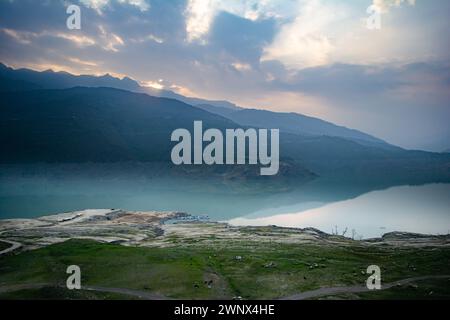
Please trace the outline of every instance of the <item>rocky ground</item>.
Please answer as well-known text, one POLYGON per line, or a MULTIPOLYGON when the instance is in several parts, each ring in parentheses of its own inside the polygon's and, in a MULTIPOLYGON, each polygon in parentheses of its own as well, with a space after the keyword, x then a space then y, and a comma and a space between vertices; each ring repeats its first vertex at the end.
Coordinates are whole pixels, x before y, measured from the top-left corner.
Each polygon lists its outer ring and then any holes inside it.
POLYGON ((388 299, 402 297, 409 299, 422 298, 450 298, 449 286, 450 274, 450 236, 434 236, 395 232, 376 239, 357 240, 329 234, 310 228, 300 229, 271 226, 261 227, 233 226, 180 212, 134 212, 117 209, 106 209, 71 212, 31 219, 0 220, 0 298, 94 298, 103 299, 131 297, 143 298, 208 299, 241 297, 245 299, 307 299, 333 296, 341 298, 388 299), (69 264, 79 265, 83 269, 84 291, 74 294, 65 289, 66 269, 69 264), (367 266, 380 265, 386 290, 377 294, 366 292, 367 266))
POLYGON ((231 226, 225 223, 210 222, 202 217, 196 217, 180 212, 135 212, 116 209, 96 209, 70 212, 30 219, 16 219, 0 220, 0 240, 9 243, 13 246, 0 252, 5 253, 15 250, 28 250, 38 248, 72 239, 87 239, 107 243, 137 246, 164 247, 178 245, 182 245, 184 241, 191 245, 195 242, 201 244, 212 242, 216 243, 221 240, 230 241, 243 241, 270 242, 290 244, 326 244, 353 245, 374 246, 383 245, 409 247, 450 246, 450 236, 436 236, 397 232, 386 234, 381 238, 356 241, 342 236, 330 235, 312 228, 299 229, 293 228, 282 228, 274 226, 262 227, 247 227, 231 226))

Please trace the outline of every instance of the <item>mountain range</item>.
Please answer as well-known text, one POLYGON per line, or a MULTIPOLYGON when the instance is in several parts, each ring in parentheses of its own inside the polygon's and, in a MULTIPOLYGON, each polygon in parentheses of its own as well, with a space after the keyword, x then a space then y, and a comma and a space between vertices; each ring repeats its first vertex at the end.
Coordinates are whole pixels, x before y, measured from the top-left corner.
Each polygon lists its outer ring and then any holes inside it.
POLYGON ((316 177, 346 179, 351 178, 363 181, 367 179, 393 180, 404 183, 450 182, 450 155, 418 151, 409 151, 389 144, 377 138, 359 131, 346 128, 315 118, 293 113, 282 113, 241 108, 229 102, 205 100, 181 96, 169 91, 150 92, 130 78, 118 79, 111 76, 76 76, 68 73, 48 71, 38 72, 26 69, 15 70, 0 64, 0 94, 1 98, 0 121, 1 164, 58 163, 149 163, 158 166, 158 174, 174 172, 182 176, 208 179, 212 176, 229 181, 264 180, 269 178, 259 177, 255 166, 187 166, 175 168, 170 164, 170 151, 173 145, 169 137, 175 128, 192 128, 194 120, 202 120, 205 128, 218 128, 259 127, 280 129, 280 174, 275 178, 285 183, 303 183, 316 177))
POLYGON ((365 144, 388 145, 384 141, 359 131, 336 125, 317 118, 310 117, 296 113, 282 113, 251 109, 245 109, 226 101, 214 101, 190 97, 186 97, 168 90, 157 90, 153 88, 140 86, 138 82, 127 77, 119 79, 107 74, 103 76, 94 76, 86 75, 76 76, 66 72, 54 72, 50 70, 39 72, 28 69, 19 69, 15 70, 0 63, 0 90, 9 91, 19 91, 33 89, 64 89, 76 87, 107 87, 148 94, 152 96, 175 99, 204 110, 225 117, 242 126, 278 128, 282 131, 305 135, 321 135, 341 137, 365 144))

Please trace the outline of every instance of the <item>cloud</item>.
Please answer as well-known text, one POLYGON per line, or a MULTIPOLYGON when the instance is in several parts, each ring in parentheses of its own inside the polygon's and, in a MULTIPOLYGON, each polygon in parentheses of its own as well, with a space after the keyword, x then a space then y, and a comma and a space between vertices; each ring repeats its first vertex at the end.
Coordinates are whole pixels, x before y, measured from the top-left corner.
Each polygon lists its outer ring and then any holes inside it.
POLYGON ((298 69, 324 65, 329 63, 331 53, 336 49, 333 45, 328 31, 332 25, 347 15, 343 8, 324 4, 318 0, 299 1, 298 13, 293 21, 283 25, 272 43, 264 48, 264 53, 261 59, 262 61, 277 60, 281 62, 289 69, 298 69))
POLYGON ((69 34, 71 33, 56 32, 58 33, 45 33, 40 35, 40 36, 44 35, 53 36, 67 40, 72 42, 80 46, 90 46, 95 45, 96 41, 92 38, 87 36, 81 35, 69 34))
MULTIPOLYGON (((95 9, 98 13, 102 13, 102 10, 109 5, 112 0, 80 0, 82 4, 89 8, 95 9)), ((138 8, 142 11, 146 11, 150 9, 150 5, 148 4, 146 0, 115 0, 119 3, 122 4, 126 4, 137 7, 138 8)))
POLYGON ((51 31, 33 32, 14 30, 6 28, 2 28, 0 30, 17 41, 22 44, 30 44, 36 39, 46 37, 53 37, 62 39, 67 40, 81 47, 94 45, 96 42, 93 38, 86 36, 82 35, 78 35, 65 32, 51 31))
POLYGON ((86 6, 86 7, 94 9, 99 11, 107 5, 108 5, 109 1, 110 0, 80 0, 80 2, 86 6))
POLYGON ((195 40, 201 40, 204 35, 208 33, 209 29, 214 17, 217 12, 217 2, 214 0, 189 0, 187 5, 186 12, 186 27, 187 39, 190 43, 195 40))
POLYGON ((162 78, 157 81, 149 80, 145 81, 141 81, 140 84, 142 86, 147 87, 158 90, 161 90, 165 88, 162 78))
POLYGON ((243 72, 248 71, 252 69, 251 65, 245 63, 235 62, 231 64, 232 67, 239 71, 243 72))
POLYGON ((0 61, 16 67, 63 70, 78 74, 102 74, 127 75, 146 85, 175 91, 181 94, 219 100, 229 100, 245 107, 266 108, 273 110, 300 112, 366 131, 392 142, 410 147, 412 141, 425 148, 433 138, 444 140, 450 137, 449 117, 450 83, 445 74, 449 74, 450 48, 449 41, 443 36, 450 26, 447 16, 450 6, 449 0, 420 1, 414 10, 394 10, 396 5, 409 6, 407 2, 385 2, 390 14, 383 15, 381 31, 370 31, 365 27, 366 9, 374 1, 276 0, 230 0, 224 1, 146 0, 152 7, 143 12, 137 2, 113 0, 89 2, 91 10, 82 7, 82 30, 70 30, 66 28, 66 0, 51 1, 15 0, 0 2, 0 61))
POLYGON ((381 13, 385 13, 388 12, 391 7, 398 7, 402 5, 404 3, 406 3, 413 6, 415 5, 416 0, 373 0, 373 4, 381 13))
POLYGON ((305 97, 320 99, 322 103, 310 106, 302 111, 308 114, 317 116, 336 123, 364 131, 403 147, 438 151, 445 148, 444 137, 450 138, 450 128, 447 120, 450 116, 450 109, 448 103, 450 99, 450 62, 446 63, 418 63, 395 66, 391 65, 373 66, 338 64, 300 70, 294 74, 281 80, 279 78, 271 82, 270 92, 301 92, 305 97))
POLYGON ((348 98, 352 99, 361 97, 365 98, 401 92, 405 88, 441 88, 441 93, 450 92, 450 77, 448 72, 449 68, 448 64, 415 63, 396 66, 388 65, 380 66, 341 64, 304 69, 297 72, 282 80, 280 79, 274 81, 274 87, 279 90, 294 91, 300 91, 309 94, 318 95, 332 99, 337 99, 344 100, 348 98))
POLYGON ((171 90, 179 94, 183 95, 187 97, 197 97, 200 95, 187 87, 179 85, 174 84, 170 86, 170 90, 171 90))
MULTIPOLYGON (((312 67, 329 65, 337 63, 356 64, 412 63, 420 61, 440 60, 449 58, 445 48, 448 47, 448 41, 442 41, 439 36, 443 29, 448 28, 449 24, 442 26, 443 20, 439 23, 431 23, 422 21, 436 15, 435 8, 441 7, 444 12, 450 5, 441 1, 432 5, 426 4, 420 8, 421 12, 404 12, 398 10, 383 18, 381 29, 376 31, 370 30, 366 27, 367 14, 365 5, 361 3, 357 6, 351 5, 347 2, 335 2, 320 0, 297 0, 297 9, 292 11, 293 19, 286 18, 280 22, 280 27, 273 41, 265 47, 260 61, 278 60, 289 70, 299 70, 312 67), (424 23, 429 24, 425 28, 424 23)), ((399 6, 403 4, 414 5, 416 1, 410 0, 372 0, 373 5, 379 7, 381 12, 388 12, 390 8, 399 6)))
POLYGON ((125 44, 124 40, 117 34, 107 31, 104 26, 100 25, 98 26, 99 32, 99 37, 98 41, 91 37, 80 34, 76 34, 68 32, 52 31, 33 32, 13 30, 5 28, 0 29, 4 33, 20 43, 29 45, 36 39, 47 37, 52 37, 66 40, 80 47, 99 45, 106 51, 118 52, 119 51, 118 47, 125 44))
POLYGON ((93 61, 83 60, 80 59, 75 57, 67 57, 67 58, 69 61, 79 65, 81 65, 89 67, 97 67, 98 65, 98 63, 93 61))
POLYGON ((137 38, 133 38, 129 39, 133 42, 138 43, 144 43, 148 41, 153 41, 160 44, 164 43, 164 39, 161 38, 153 34, 147 34, 147 35, 137 38))
POLYGON ((107 32, 104 26, 100 25, 99 24, 100 38, 102 39, 103 45, 103 49, 104 49, 108 51, 117 52, 119 51, 118 47, 124 45, 125 43, 123 39, 118 35, 110 32, 107 32))
POLYGON ((230 1, 212 0, 188 0, 185 12, 186 20, 186 27, 187 41, 190 42, 198 41, 200 43, 205 44, 206 42, 205 38, 208 34, 215 17, 221 12, 226 12, 251 21, 280 16, 277 12, 280 8, 280 3, 276 0, 246 0, 238 1, 234 0, 230 1))
POLYGON ((119 3, 126 3, 130 5, 136 6, 137 7, 142 11, 146 11, 150 9, 150 5, 148 4, 146 0, 119 0, 119 3))
POLYGON ((30 38, 35 36, 31 33, 27 33, 19 32, 18 31, 6 28, 4 28, 0 30, 18 42, 22 44, 31 44, 31 40, 30 38))

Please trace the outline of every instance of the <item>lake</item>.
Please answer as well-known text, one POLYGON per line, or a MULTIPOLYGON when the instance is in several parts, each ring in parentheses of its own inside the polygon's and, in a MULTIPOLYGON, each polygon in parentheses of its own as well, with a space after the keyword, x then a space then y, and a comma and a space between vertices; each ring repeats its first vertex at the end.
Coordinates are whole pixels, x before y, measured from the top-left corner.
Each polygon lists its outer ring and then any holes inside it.
POLYGON ((290 227, 313 227, 328 233, 335 232, 341 234, 347 229, 346 236, 361 238, 377 237, 391 231, 403 231, 432 234, 446 234, 450 232, 450 184, 433 184, 409 186, 392 186, 388 183, 380 182, 371 184, 364 181, 337 181, 318 179, 292 190, 276 193, 212 192, 208 184, 200 186, 174 182, 169 186, 164 181, 135 179, 98 179, 60 176, 56 173, 50 178, 45 175, 9 175, 3 174, 0 180, 0 219, 13 218, 28 218, 63 212, 87 209, 118 208, 129 210, 139 210, 182 211, 197 215, 207 215, 211 220, 228 222, 235 225, 274 225, 290 227))
POLYGON ((321 203, 309 204, 314 208, 297 211, 294 207, 281 209, 290 213, 277 214, 272 210, 261 210, 245 216, 226 221, 234 225, 250 225, 254 226, 273 225, 288 227, 313 227, 328 233, 336 233, 341 234, 346 231, 345 235, 351 237, 353 233, 356 238, 368 238, 379 237, 388 232, 400 231, 429 234, 450 234, 450 184, 433 184, 421 186, 409 186, 393 187, 386 190, 370 192, 352 199, 325 204, 321 203))

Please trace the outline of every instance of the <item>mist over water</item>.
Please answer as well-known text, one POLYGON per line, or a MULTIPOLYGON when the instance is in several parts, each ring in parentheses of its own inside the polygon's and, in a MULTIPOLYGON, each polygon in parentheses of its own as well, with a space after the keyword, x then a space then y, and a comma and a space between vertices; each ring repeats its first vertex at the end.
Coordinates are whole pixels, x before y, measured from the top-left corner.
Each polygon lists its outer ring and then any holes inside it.
POLYGON ((232 219, 227 222, 234 225, 251 225, 255 226, 270 225, 275 225, 287 227, 313 227, 328 233, 343 234, 357 238, 370 238, 379 237, 388 232, 399 231, 427 234, 450 234, 450 184, 431 184, 420 186, 407 186, 393 187, 385 190, 366 193, 356 198, 330 203, 300 203, 293 206, 286 207, 279 210, 290 213, 275 213, 276 209, 270 209, 258 211, 246 216, 232 219))
POLYGON ((450 230, 450 184, 420 184, 412 186, 382 180, 369 182, 362 180, 325 179, 319 178, 293 188, 286 188, 275 192, 259 187, 255 189, 239 189, 210 181, 179 179, 172 179, 136 174, 99 173, 96 168, 82 174, 64 167, 63 171, 53 170, 50 175, 46 169, 16 172, 12 170, 3 170, 0 179, 0 219, 37 217, 50 214, 87 209, 118 208, 135 211, 181 211, 196 215, 207 215, 212 221, 225 221, 237 225, 274 225, 299 228, 314 227, 328 233, 337 231, 340 235, 347 229, 346 235, 361 238, 377 237, 391 231, 403 231, 432 234, 447 234, 450 230))

